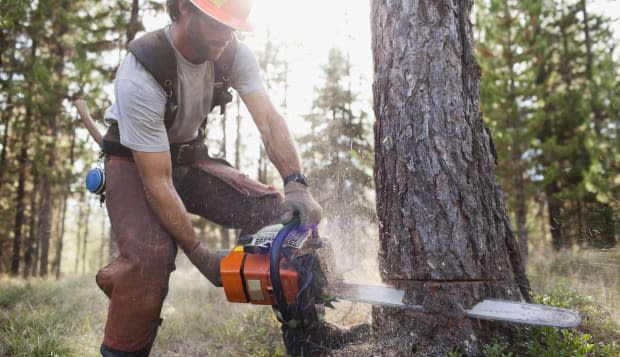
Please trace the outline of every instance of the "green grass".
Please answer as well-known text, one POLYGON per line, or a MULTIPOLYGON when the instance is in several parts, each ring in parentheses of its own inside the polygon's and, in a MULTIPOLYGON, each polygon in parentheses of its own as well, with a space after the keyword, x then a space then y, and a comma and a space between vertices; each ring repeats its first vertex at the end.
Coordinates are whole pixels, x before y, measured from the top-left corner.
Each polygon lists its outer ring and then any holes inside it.
POLYGON ((98 307, 105 306, 104 296, 97 296, 93 288, 88 288, 89 284, 95 285, 92 278, 68 278, 60 282, 40 280, 24 281, 5 278, 0 278, 0 356, 83 356, 94 355, 98 339, 92 332, 103 328, 104 310, 99 312, 98 307))
MULTIPOLYGON (((100 356, 98 349, 102 339, 108 300, 94 283, 94 276, 77 276, 56 280, 36 280, 26 281, 0 277, 0 357, 35 356, 47 357, 100 356)), ((170 291, 162 312, 164 320, 150 356, 280 356, 284 355, 278 323, 272 319, 271 307, 227 303, 222 290, 213 288, 199 273, 192 270, 185 272, 176 271, 172 276, 170 291)))
POLYGON ((616 357, 620 355, 620 249, 607 250, 564 251, 559 253, 532 256, 528 265, 528 275, 534 294, 534 302, 573 309, 581 314, 582 321, 578 328, 561 330, 556 328, 524 326, 519 329, 519 346, 523 354, 530 356, 554 357, 559 356, 592 357, 596 356, 607 357, 616 357))
POLYGON ((604 312, 609 314, 612 319, 620 324, 620 248, 606 250, 595 250, 565 251, 557 253, 537 254, 532 254, 528 264, 527 274, 530 280, 530 284, 535 294, 542 296, 556 290, 560 290, 557 295, 571 297, 565 293, 572 292, 580 296, 587 301, 581 301, 581 306, 587 310, 589 305, 595 305, 604 312))

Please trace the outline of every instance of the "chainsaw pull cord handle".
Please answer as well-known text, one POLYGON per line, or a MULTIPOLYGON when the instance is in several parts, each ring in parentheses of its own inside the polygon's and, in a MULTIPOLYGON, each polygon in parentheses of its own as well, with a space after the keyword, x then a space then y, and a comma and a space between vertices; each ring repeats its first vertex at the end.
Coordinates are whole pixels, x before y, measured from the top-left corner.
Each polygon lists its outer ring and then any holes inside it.
POLYGON ((287 236, 300 226, 300 221, 298 217, 296 217, 286 224, 276 235, 272 242, 270 260, 270 276, 273 290, 275 294, 278 310, 284 322, 288 322, 288 306, 284 294, 281 281, 280 268, 280 264, 282 247, 287 236))

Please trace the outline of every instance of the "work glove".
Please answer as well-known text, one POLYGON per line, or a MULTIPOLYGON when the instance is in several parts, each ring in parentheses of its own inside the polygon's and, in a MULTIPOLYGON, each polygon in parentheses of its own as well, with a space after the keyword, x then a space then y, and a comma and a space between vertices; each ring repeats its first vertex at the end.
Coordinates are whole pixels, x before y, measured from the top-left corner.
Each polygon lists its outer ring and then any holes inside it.
POLYGON ((212 253, 199 242, 198 245, 189 252, 185 253, 194 266, 216 287, 221 287, 220 263, 221 257, 214 253, 212 253))
POLYGON ((319 223, 322 209, 320 206, 308 191, 308 187, 295 181, 290 181, 284 188, 285 194, 284 201, 282 205, 284 212, 281 218, 281 222, 285 224, 291 221, 295 216, 299 216, 301 226, 315 225, 319 223))

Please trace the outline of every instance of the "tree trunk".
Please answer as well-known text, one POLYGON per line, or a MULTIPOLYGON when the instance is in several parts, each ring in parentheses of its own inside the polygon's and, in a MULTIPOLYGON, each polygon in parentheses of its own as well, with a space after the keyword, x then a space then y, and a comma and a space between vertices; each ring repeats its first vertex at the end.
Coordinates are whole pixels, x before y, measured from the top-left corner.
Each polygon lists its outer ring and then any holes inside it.
POLYGON ((79 206, 78 211, 76 233, 76 244, 75 253, 74 270, 75 275, 78 273, 80 257, 81 247, 81 235, 84 228, 82 224, 84 221, 84 207, 87 203, 85 202, 84 195, 83 191, 80 195, 79 206))
POLYGON ((231 233, 229 229, 224 227, 220 227, 221 243, 221 249, 230 249, 231 247, 231 233))
POLYGON ((62 188, 66 191, 61 197, 59 217, 57 229, 57 238, 55 250, 55 255, 54 260, 52 266, 52 271, 56 279, 60 279, 61 273, 62 254, 64 246, 63 241, 65 227, 66 211, 67 211, 68 189, 62 188))
MULTIPOLYGON (((9 89, 6 99, 6 109, 2 113, 2 125, 4 130, 0 145, 2 146, 0 150, 0 190, 2 189, 4 180, 7 170, 7 157, 9 141, 11 119, 13 115, 13 111, 14 107, 12 101, 13 100, 12 96, 13 94, 11 89, 9 89)), ((9 83, 12 80, 13 74, 10 74, 9 83)))
POLYGON ((35 247, 36 227, 36 219, 38 211, 37 205, 39 174, 35 164, 33 166, 32 176, 33 178, 33 187, 30 195, 30 199, 29 203, 30 207, 29 228, 29 234, 24 249, 24 262, 23 277, 27 278, 31 275, 35 275, 33 272, 37 270, 32 268, 36 259, 34 256, 36 251, 35 247))
MULTIPOLYGON (((516 200, 515 204, 516 208, 516 214, 515 214, 519 248, 521 256, 523 266, 527 266, 527 262, 529 254, 528 246, 528 242, 527 215, 527 207, 526 196, 524 193, 525 188, 517 186, 521 189, 516 192, 516 200)), ((522 178, 518 180, 521 185, 524 180, 522 178)))
POLYGON ((56 279, 60 279, 63 248, 64 239, 65 223, 67 208, 67 201, 69 197, 72 177, 72 170, 74 162, 76 139, 75 130, 71 129, 71 142, 69 154, 69 168, 64 172, 65 184, 61 189, 62 192, 60 218, 58 222, 59 226, 57 230, 58 232, 54 262, 54 271, 56 279))
POLYGON ((548 213, 549 227, 551 235, 553 249, 557 251, 570 246, 569 241, 565 236, 563 224, 563 217, 562 212, 563 206, 561 200, 555 197, 558 191, 556 187, 556 183, 552 182, 545 190, 547 198, 548 213))
POLYGON ((428 0, 393 1, 375 0, 372 5, 374 70, 375 150, 376 154, 375 179, 377 194, 377 212, 380 222, 380 268, 384 281, 406 290, 405 299, 425 307, 427 314, 384 308, 374 310, 374 329, 408 342, 398 344, 393 353, 425 353, 430 356, 444 356, 456 345, 464 355, 479 356, 481 343, 491 336, 489 327, 497 328, 496 324, 478 323, 463 317, 461 307, 468 308, 483 298, 528 299, 529 286, 514 235, 511 231, 499 188, 494 177, 490 138, 484 128, 478 106, 480 69, 473 55, 471 26, 469 17, 472 1, 428 0))
POLYGON ((109 251, 108 258, 110 262, 118 256, 118 247, 114 238, 114 233, 111 227, 110 227, 108 233, 109 231, 108 238, 108 253, 109 251))
POLYGON ((19 171, 16 195, 15 216, 13 231, 13 251, 11 263, 11 274, 16 277, 19 273, 19 268, 21 256, 22 234, 25 218, 24 214, 25 206, 25 195, 26 173, 28 162, 28 152, 30 132, 30 123, 32 119, 32 113, 29 107, 26 113, 26 121, 21 137, 21 145, 20 154, 18 159, 19 165, 19 171))
POLYGON ((101 267, 104 265, 104 254, 106 238, 105 225, 105 219, 101 218, 101 237, 99 251, 99 262, 98 266, 101 267))
POLYGON ((51 183, 50 173, 44 173, 43 178, 42 203, 40 213, 41 215, 39 227, 40 239, 39 247, 40 251, 39 262, 39 276, 46 277, 48 273, 49 255, 49 248, 51 233, 52 208, 51 183))
POLYGON ((126 44, 132 41, 135 37, 138 31, 142 29, 142 25, 141 20, 139 16, 140 10, 140 0, 133 0, 132 5, 130 11, 130 18, 126 27, 126 31, 125 35, 126 39, 126 44))
POLYGON ((82 273, 86 273, 86 268, 87 252, 89 236, 89 224, 91 212, 91 206, 89 202, 86 202, 86 208, 85 217, 84 221, 79 224, 84 225, 84 229, 82 249, 82 273))

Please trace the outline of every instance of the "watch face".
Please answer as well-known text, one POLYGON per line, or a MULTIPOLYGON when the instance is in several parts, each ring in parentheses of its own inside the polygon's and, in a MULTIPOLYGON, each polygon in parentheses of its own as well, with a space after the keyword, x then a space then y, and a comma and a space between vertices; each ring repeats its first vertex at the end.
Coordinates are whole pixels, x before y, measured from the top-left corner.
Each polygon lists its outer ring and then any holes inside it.
POLYGON ((290 182, 293 181, 300 183, 306 186, 308 186, 308 183, 306 178, 303 174, 299 173, 294 173, 296 174, 289 175, 289 176, 285 178, 284 183, 285 185, 290 182))

